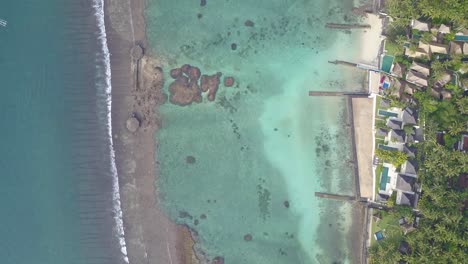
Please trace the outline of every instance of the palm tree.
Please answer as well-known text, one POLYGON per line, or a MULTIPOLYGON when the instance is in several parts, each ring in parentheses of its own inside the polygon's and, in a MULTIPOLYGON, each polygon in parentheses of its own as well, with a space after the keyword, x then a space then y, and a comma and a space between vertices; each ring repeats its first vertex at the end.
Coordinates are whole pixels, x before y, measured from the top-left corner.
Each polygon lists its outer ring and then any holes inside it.
POLYGON ((461 114, 468 114, 468 97, 462 97, 462 98, 456 101, 457 107, 461 114))
POLYGON ((395 41, 399 46, 403 46, 407 41, 407 38, 406 37, 402 35, 398 35, 395 40, 395 41))
POLYGON ((460 122, 456 121, 449 126, 449 129, 448 134, 452 136, 455 136, 464 131, 464 124, 460 122))

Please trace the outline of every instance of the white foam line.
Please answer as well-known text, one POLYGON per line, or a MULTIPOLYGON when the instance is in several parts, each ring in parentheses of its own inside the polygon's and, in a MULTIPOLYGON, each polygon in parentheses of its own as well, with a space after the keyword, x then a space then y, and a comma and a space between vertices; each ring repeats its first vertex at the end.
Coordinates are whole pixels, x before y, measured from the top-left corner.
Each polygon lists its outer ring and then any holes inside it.
POLYGON ((123 254, 123 258, 126 263, 129 263, 125 239, 123 223, 123 219, 120 198, 118 175, 115 160, 115 153, 113 145, 112 130, 112 119, 111 115, 112 99, 111 72, 110 57, 110 53, 108 48, 104 16, 104 0, 93 0, 93 6, 97 20, 97 25, 99 30, 98 38, 101 42, 105 69, 105 85, 107 113, 107 129, 110 148, 111 167, 113 190, 113 208, 115 224, 115 229, 119 241, 121 253, 123 254))

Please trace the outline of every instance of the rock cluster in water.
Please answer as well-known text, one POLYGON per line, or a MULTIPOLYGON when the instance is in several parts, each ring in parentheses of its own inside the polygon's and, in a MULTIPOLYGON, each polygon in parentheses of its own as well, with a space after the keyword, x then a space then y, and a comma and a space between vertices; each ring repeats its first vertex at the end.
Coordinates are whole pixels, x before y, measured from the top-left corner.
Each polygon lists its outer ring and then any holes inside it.
POLYGON ((186 163, 190 164, 194 164, 196 162, 196 158, 193 156, 187 156, 186 159, 186 163))
MULTIPOLYGON (((187 64, 186 64, 181 67, 170 70, 170 75, 174 80, 169 86, 169 93, 170 91, 169 101, 174 104, 181 106, 185 106, 194 103, 198 103, 202 102, 202 94, 206 92, 208 101, 214 101, 220 84, 221 72, 211 75, 201 74, 200 68, 187 64)), ((234 77, 226 77, 223 84, 227 87, 231 87, 234 83, 234 77)))
POLYGON ((224 86, 227 87, 232 87, 234 84, 234 78, 229 76, 230 77, 225 77, 224 80, 224 86))
POLYGON ((219 256, 215 257, 212 261, 211 264, 224 264, 224 258, 219 256))

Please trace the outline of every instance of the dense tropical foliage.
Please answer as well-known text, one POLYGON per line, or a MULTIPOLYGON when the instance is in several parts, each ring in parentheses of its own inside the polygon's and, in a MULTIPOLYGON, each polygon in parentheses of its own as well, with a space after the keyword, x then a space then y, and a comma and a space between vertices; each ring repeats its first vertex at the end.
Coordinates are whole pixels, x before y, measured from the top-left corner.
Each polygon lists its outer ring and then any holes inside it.
POLYGON ((408 158, 406 154, 402 152, 398 151, 394 151, 381 149, 376 149, 375 152, 376 156, 380 158, 380 159, 392 164, 396 167, 400 167, 407 159, 408 158))
MULTIPOLYGON (((396 205, 383 213, 383 217, 389 216, 398 219, 403 216, 408 220, 415 218, 410 214, 417 215, 420 219, 417 230, 404 234, 404 228, 388 228, 385 239, 374 244, 369 250, 371 263, 440 263, 465 263, 468 255, 468 193, 462 182, 462 175, 468 173, 468 154, 454 149, 462 134, 468 131, 468 98, 461 87, 456 84, 448 83, 443 88, 451 92, 452 98, 448 100, 437 100, 431 93, 430 88, 413 93, 413 97, 417 104, 421 123, 424 127, 425 142, 416 144, 418 149, 416 158, 420 166, 418 177, 423 189, 418 205, 418 212, 409 212, 396 205), (398 250, 402 240, 408 243, 410 251, 403 253, 398 250), (436 138, 437 131, 443 138, 442 142, 436 138)), ((399 52, 405 43, 414 48, 418 41, 431 42, 431 33, 422 33, 415 43, 410 37, 412 33, 409 26, 411 19, 431 20, 434 25, 444 23, 454 28, 459 29, 468 27, 468 0, 387 0, 387 13, 396 20, 390 25, 388 42, 392 43, 392 49, 398 46, 400 50, 395 49, 396 61, 408 66, 410 61, 399 52)), ((424 64, 431 65, 431 77, 427 86, 431 87, 447 71, 458 74, 458 79, 467 79, 467 65, 461 62, 461 56, 452 54, 441 59, 423 58, 424 64)), ((377 155, 389 159, 390 152, 376 151, 377 155)), ((445 35, 447 41, 453 39, 453 33, 445 35)), ((406 206, 406 210, 412 210, 406 206)))
POLYGON ((387 5, 389 14, 395 18, 399 19, 399 23, 407 23, 411 19, 423 16, 441 21, 448 22, 452 21, 462 26, 466 26, 468 22, 468 1, 464 0, 388 0, 387 5))

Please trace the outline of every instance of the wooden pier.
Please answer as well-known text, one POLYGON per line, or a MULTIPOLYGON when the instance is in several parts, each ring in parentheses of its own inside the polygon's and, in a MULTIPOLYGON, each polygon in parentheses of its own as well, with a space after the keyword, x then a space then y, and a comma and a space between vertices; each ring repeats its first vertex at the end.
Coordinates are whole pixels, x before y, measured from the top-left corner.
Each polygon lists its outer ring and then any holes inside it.
POLYGON ((333 61, 329 61, 327 62, 333 64, 338 65, 342 65, 347 66, 356 67, 363 70, 369 70, 379 72, 381 72, 379 68, 375 66, 362 63, 356 63, 345 61, 339 60, 335 60, 333 61))
POLYGON ((356 197, 354 196, 343 195, 327 193, 319 192, 315 192, 315 196, 317 197, 330 199, 342 201, 356 201, 356 197))
POLYGON ((336 29, 360 29, 371 28, 371 25, 367 24, 356 24, 358 23, 350 24, 332 23, 327 23, 326 26, 327 28, 336 29))
POLYGON ((344 92, 334 91, 336 92, 330 91, 309 91, 309 96, 342 96, 361 97, 367 97, 370 95, 366 92, 344 92))
POLYGON ((358 65, 359 64, 355 63, 339 60, 335 60, 333 61, 328 61, 328 63, 339 65, 343 65, 348 66, 357 67, 358 65))

